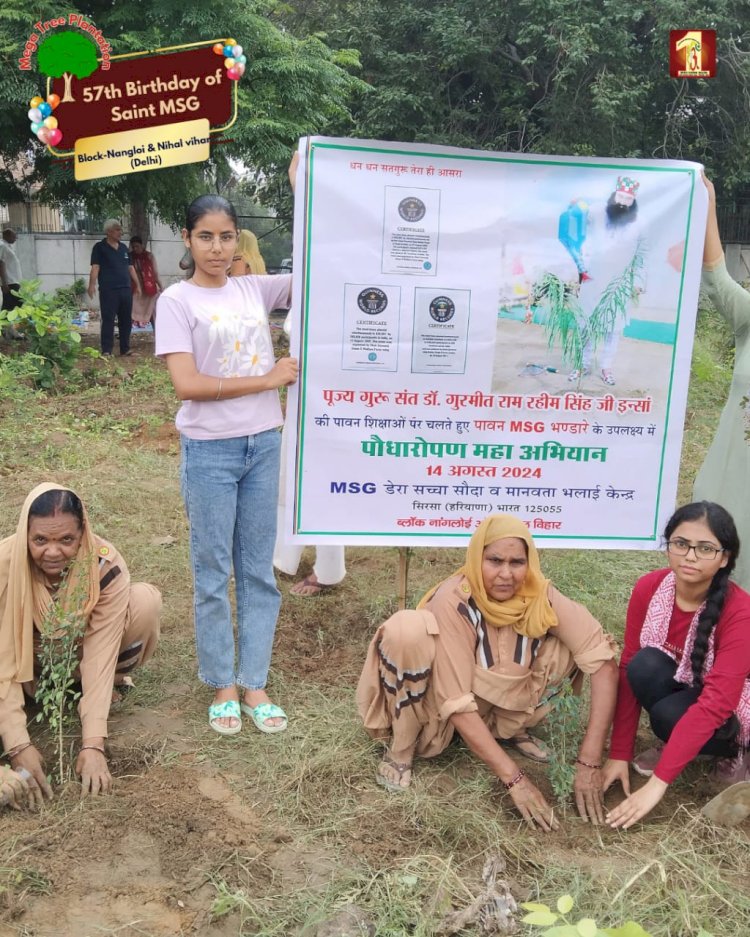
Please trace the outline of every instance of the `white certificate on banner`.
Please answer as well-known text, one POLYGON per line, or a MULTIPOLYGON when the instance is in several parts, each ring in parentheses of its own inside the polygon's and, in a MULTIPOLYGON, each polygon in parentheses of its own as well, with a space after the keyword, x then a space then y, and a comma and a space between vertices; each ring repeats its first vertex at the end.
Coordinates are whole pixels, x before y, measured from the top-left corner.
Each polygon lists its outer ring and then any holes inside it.
MULTIPOLYGON (((428 189, 400 184, 385 186, 382 257, 382 273, 406 273, 419 276, 435 276, 437 272, 437 254, 440 220, 440 189, 428 189)), ((400 170, 404 168, 397 164, 393 167, 400 170)))
POLYGON ((342 370, 364 369, 369 370, 397 371, 398 362, 398 348, 400 288, 386 285, 347 284, 344 289, 344 319, 342 361, 342 370))
POLYGON ((470 290, 416 288, 414 292, 414 328, 412 348, 412 372, 419 373, 464 374, 466 365, 470 309, 470 290))
POLYGON ((540 546, 654 549, 675 503, 708 200, 697 163, 662 160, 628 160, 494 153, 437 146, 311 137, 302 142, 296 189, 292 351, 302 361, 299 383, 289 388, 287 418, 294 428, 287 466, 285 537, 297 543, 465 545, 478 524, 490 513, 510 513, 525 521, 540 546))

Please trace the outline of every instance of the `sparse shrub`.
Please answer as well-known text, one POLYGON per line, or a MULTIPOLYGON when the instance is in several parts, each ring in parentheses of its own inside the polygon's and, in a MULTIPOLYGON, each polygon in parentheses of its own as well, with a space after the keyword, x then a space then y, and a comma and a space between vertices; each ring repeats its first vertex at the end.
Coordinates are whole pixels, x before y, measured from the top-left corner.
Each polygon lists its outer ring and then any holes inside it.
MULTIPOLYGON (((83 612, 87 594, 87 577, 81 576, 75 587, 68 591, 64 590, 64 582, 52 600, 39 629, 40 643, 39 655, 41 662, 40 674, 37 681, 35 697, 41 708, 36 721, 46 718, 55 739, 58 784, 63 784, 67 780, 69 772, 65 771, 64 746, 64 729, 68 722, 73 705, 80 697, 80 691, 76 689, 75 674, 79 664, 78 649, 86 628, 86 622, 83 612)), ((87 559, 80 555, 75 561, 83 571, 86 567, 87 559)))
POLYGON ((576 769, 574 763, 580 740, 582 726, 581 699, 575 693, 570 682, 566 680, 558 693, 549 700, 550 710, 545 720, 549 753, 548 775, 552 789, 559 804, 564 806, 572 792, 576 774, 576 769))
POLYGON ((70 374, 81 354, 98 354, 95 350, 82 348, 80 335, 71 322, 74 310, 61 304, 52 296, 41 291, 39 279, 22 282, 18 292, 24 303, 14 309, 0 311, 0 328, 6 325, 14 327, 26 338, 22 352, 29 352, 40 359, 38 374, 34 379, 36 386, 46 390, 52 389, 60 378, 70 374))
POLYGON ((74 313, 78 311, 85 298, 87 286, 84 278, 77 278, 69 287, 60 287, 56 289, 53 295, 54 301, 58 308, 69 310, 74 313))

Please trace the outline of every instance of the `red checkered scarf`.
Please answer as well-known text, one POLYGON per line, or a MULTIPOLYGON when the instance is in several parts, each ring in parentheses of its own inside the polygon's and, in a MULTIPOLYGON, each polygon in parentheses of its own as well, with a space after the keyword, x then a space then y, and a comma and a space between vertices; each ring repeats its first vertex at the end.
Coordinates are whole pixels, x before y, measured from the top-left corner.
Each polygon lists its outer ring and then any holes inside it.
MULTIPOLYGON (((673 659, 677 661, 677 655, 666 643, 669 626, 674 609, 676 589, 676 578, 674 573, 670 571, 664 578, 656 590, 649 604, 640 637, 640 647, 657 647, 673 659)), ((690 662, 700 616, 705 607, 704 602, 693 616, 688 630, 682 655, 675 674, 675 680, 688 686, 693 686, 692 666, 690 662)), ((747 749, 750 745, 750 677, 745 682, 735 711, 740 724, 739 740, 742 748, 747 749)), ((710 672, 714 659, 714 628, 709 638, 707 652, 704 660, 703 671, 704 676, 710 672)))

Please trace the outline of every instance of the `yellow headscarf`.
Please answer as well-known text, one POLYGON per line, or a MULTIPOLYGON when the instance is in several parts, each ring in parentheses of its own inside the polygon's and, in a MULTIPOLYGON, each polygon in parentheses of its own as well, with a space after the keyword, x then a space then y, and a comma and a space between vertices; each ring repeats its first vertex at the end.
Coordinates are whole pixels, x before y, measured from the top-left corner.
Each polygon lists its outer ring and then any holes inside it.
POLYGON ((250 231, 246 229, 241 229, 238 240, 237 253, 244 261, 248 268, 249 274, 261 275, 266 274, 266 268, 265 263, 259 249, 257 237, 250 231))
MULTIPOLYGON (((517 633, 533 638, 540 637, 557 624, 557 617, 548 599, 549 581, 543 576, 536 547, 525 523, 513 515, 497 514, 485 518, 474 533, 468 545, 465 563, 454 575, 463 574, 469 582, 471 594, 485 621, 496 627, 512 627, 517 633), (504 601, 496 601, 487 595, 482 577, 482 562, 484 549, 490 544, 502 538, 517 538, 523 540, 527 547, 528 559, 527 574, 520 588, 511 598, 504 601)), ((417 607, 422 608, 440 585, 439 583, 423 597, 417 607)))
MULTIPOLYGON (((15 534, 0 541, 0 699, 5 699, 12 683, 23 683, 33 679, 33 626, 41 624, 52 600, 43 575, 31 558, 27 542, 29 508, 36 498, 50 490, 70 490, 61 485, 44 482, 30 492, 23 505, 15 534)), ((84 506, 83 537, 76 560, 71 567, 63 586, 60 601, 65 602, 67 595, 76 595, 79 583, 88 579, 88 596, 82 613, 87 619, 99 599, 98 551, 84 506)))

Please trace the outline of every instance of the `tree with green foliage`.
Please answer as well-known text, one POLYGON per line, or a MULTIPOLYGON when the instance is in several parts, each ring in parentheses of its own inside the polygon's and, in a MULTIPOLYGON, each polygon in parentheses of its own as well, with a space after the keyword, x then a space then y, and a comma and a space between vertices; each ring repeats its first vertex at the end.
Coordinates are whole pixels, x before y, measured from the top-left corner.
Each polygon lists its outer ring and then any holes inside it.
POLYGON ((90 76, 98 67, 97 48, 92 39, 83 33, 71 30, 64 30, 50 34, 39 46, 37 56, 37 66, 41 73, 54 78, 64 77, 64 94, 61 103, 74 102, 71 88, 73 76, 80 79, 90 76))
POLYGON ((503 151, 619 157, 691 159, 705 163, 722 191, 736 193, 750 188, 750 32, 746 0, 655 0, 650 4, 587 0, 349 0, 334 4, 316 0, 279 6, 277 16, 290 30, 319 33, 332 48, 360 48, 363 77, 370 88, 354 101, 354 135, 377 139, 430 142, 503 151), (669 30, 699 27, 717 30, 718 68, 716 79, 676 80, 669 77, 669 30))

